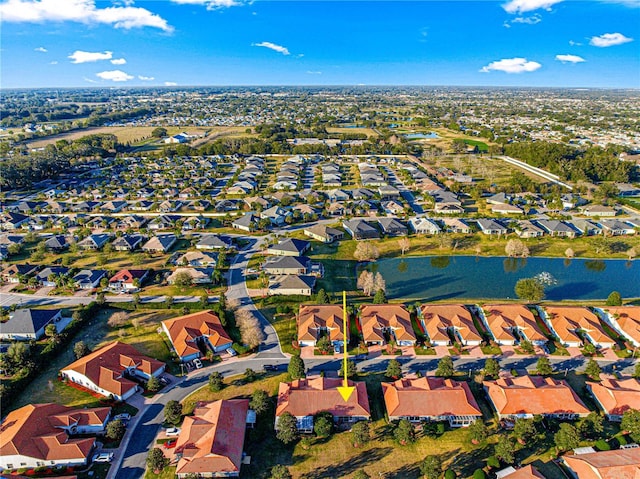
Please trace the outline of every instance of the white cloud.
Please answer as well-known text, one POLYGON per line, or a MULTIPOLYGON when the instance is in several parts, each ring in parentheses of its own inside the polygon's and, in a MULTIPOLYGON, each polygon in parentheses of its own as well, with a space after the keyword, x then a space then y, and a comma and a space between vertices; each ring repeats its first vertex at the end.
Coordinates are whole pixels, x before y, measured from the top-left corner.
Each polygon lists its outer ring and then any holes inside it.
POLYGON ((89 52, 77 50, 72 54, 67 57, 74 61, 71 62, 77 64, 81 63, 94 62, 104 60, 110 60, 112 57, 112 51, 98 52, 89 52))
POLYGON ((35 51, 45 53, 49 51, 46 48, 42 47, 38 47, 33 50, 35 51))
POLYGON ((177 83, 176 82, 166 81, 164 83, 165 86, 177 86, 177 83))
POLYGON ((113 70, 109 71, 105 71, 97 73, 96 76, 104 80, 108 80, 116 82, 123 82, 128 81, 134 79, 134 77, 120 70, 113 70))
POLYGON ((620 33, 606 33, 599 36, 592 37, 590 41, 590 45, 598 47, 608 47, 622 44, 627 43, 633 41, 633 38, 626 37, 626 36, 620 33))
POLYGON ((501 7, 507 12, 513 14, 519 14, 540 9, 550 10, 553 5, 559 3, 564 0, 510 0, 501 7))
POLYGON ((120 59, 112 59, 111 62, 112 64, 117 65, 122 65, 127 63, 126 59, 122 58, 118 58, 120 59))
POLYGON ((255 43, 251 45, 253 46, 262 47, 270 49, 283 54, 284 55, 290 55, 289 51, 286 47, 272 43, 273 42, 262 42, 260 43, 255 43))
POLYGON ((239 6, 244 3, 234 0, 171 0, 173 3, 189 5, 201 5, 205 6, 209 10, 213 10, 221 8, 227 8, 235 6, 239 6))
POLYGON ((479 72, 487 73, 491 71, 502 71, 506 73, 513 73, 532 72, 538 69, 542 66, 540 63, 533 61, 529 61, 524 58, 514 58, 510 59, 503 59, 492 62, 488 65, 483 67, 479 72))
POLYGON ((559 54, 555 56, 555 59, 564 63, 579 63, 587 61, 583 58, 579 56, 570 54, 559 54))
POLYGON ((533 25, 541 22, 542 21, 542 17, 538 14, 534 14, 534 15, 527 17, 517 17, 512 20, 511 23, 515 23, 528 24, 533 25))
POLYGON ((570 39, 569 44, 572 46, 582 46, 582 43, 571 40, 570 39))
POLYGON ((149 77, 141 75, 138 75, 138 79, 144 81, 152 81, 156 78, 152 77, 149 77))
POLYGON ((97 8, 95 0, 8 0, 0 5, 0 17, 1 21, 20 23, 24 22, 35 23, 72 21, 87 24, 104 24, 119 28, 129 29, 139 27, 149 27, 158 28, 165 31, 171 31, 172 27, 161 17, 144 8, 128 6, 112 6, 104 8, 97 8))

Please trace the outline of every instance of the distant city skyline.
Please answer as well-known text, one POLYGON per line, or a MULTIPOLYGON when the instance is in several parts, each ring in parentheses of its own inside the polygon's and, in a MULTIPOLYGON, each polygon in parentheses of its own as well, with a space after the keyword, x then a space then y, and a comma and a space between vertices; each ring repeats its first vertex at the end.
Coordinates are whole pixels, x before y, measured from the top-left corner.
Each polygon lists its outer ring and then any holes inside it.
POLYGON ((7 0, 0 2, 1 36, 1 88, 123 86, 380 85, 425 85, 587 88, 640 88, 640 0, 563 1, 559 0, 458 1, 293 1, 189 0, 145 1, 41 0, 7 0))

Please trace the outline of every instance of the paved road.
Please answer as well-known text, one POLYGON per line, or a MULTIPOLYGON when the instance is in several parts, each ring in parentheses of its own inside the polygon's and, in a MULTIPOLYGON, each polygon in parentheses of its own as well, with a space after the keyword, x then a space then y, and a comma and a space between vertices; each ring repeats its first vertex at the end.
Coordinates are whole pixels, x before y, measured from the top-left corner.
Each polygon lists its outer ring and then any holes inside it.
MULTIPOLYGON (((14 304, 19 307, 26 306, 76 306, 80 304, 88 304, 96 299, 95 295, 87 296, 44 296, 15 293, 2 293, 0 296, 0 306, 10 306, 14 304)), ((132 295, 105 296, 105 302, 110 303, 131 302, 133 299, 132 295)), ((189 296, 174 296, 174 303, 200 302, 200 296, 189 296)), ((154 296, 140 296, 141 303, 163 303, 165 300, 165 296, 154 296)), ((209 297, 209 302, 214 302, 219 299, 216 297, 209 297)))

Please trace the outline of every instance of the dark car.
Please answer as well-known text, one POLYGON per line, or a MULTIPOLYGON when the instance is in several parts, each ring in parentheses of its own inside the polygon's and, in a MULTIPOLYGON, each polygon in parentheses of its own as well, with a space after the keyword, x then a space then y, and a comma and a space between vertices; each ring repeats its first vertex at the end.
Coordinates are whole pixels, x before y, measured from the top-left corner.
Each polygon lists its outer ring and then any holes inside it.
POLYGON ((279 370, 279 366, 277 365, 264 365, 264 370, 267 371, 277 371, 279 370))

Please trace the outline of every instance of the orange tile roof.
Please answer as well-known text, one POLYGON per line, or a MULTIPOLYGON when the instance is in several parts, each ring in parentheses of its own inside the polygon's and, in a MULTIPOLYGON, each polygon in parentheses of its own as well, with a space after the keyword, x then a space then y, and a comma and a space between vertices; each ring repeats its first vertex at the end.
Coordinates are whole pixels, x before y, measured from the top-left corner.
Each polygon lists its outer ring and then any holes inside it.
POLYGON ((331 341, 344 341, 343 324, 343 309, 341 305, 301 305, 298 317, 298 341, 309 340, 317 340, 318 336, 319 328, 328 329, 329 337, 331 341))
POLYGON ((586 307, 569 307, 549 306, 545 308, 551 325, 563 342, 577 342, 581 340, 574 330, 580 329, 585 330, 594 341, 606 343, 613 343, 613 340, 605 333, 597 316, 586 307))
POLYGON ((607 308, 606 311, 613 316, 624 333, 630 337, 638 343, 640 343, 640 306, 622 306, 624 307, 612 308, 607 308))
POLYGON ((163 321, 163 325, 169 333, 170 339, 177 353, 181 358, 199 352, 199 350, 195 342, 196 338, 203 336, 207 336, 210 343, 215 347, 233 342, 224 329, 218 316, 210 310, 194 313, 176 318, 163 321))
POLYGON ((443 340, 449 340, 447 333, 447 328, 454 327, 465 341, 481 341, 482 338, 475 327, 471 314, 464 306, 459 304, 443 305, 434 305, 429 304, 421 306, 421 311, 427 333, 432 341, 443 340))
POLYGON ((527 338, 531 341, 545 341, 546 337, 535 321, 535 317, 530 309, 523 305, 517 304, 505 304, 503 305, 485 305, 483 308, 489 327, 496 340, 513 340, 515 336, 509 331, 516 326, 526 334, 527 338))
POLYGON ((389 417, 408 416, 483 416, 466 382, 461 382, 443 378, 432 377, 411 378, 400 379, 392 383, 382 383, 384 400, 389 417))
POLYGON ((0 455, 4 456, 13 455, 21 455, 47 461, 54 460, 77 460, 85 458, 90 454, 95 442, 95 438, 70 438, 62 428, 79 421, 86 425, 103 425, 110 412, 111 408, 99 408, 78 410, 57 404, 49 403, 43 404, 27 405, 8 414, 0 427, 0 455))
POLYGON ((384 338, 383 329, 389 328, 393 330, 397 340, 408 340, 415 341, 416 337, 411 324, 409 311, 403 305, 393 304, 361 305, 360 316, 360 322, 365 341, 382 341, 384 338))
POLYGON ((122 376, 123 371, 127 368, 134 367, 148 375, 153 374, 164 366, 162 362, 143 355, 133 346, 115 341, 81 358, 67 366, 63 370, 73 370, 85 376, 99 387, 113 394, 121 396, 138 384, 122 376))
POLYGON ((176 445, 176 452, 182 454, 177 465, 176 474, 185 474, 228 473, 239 472, 241 465, 249 400, 243 399, 234 399, 230 400, 220 400, 197 407, 192 416, 185 417, 176 445))
POLYGON ((634 448, 630 449, 622 449, 590 453, 575 455, 566 455, 562 457, 563 461, 567 464, 569 468, 575 472, 580 479, 638 479, 640 476, 640 448, 634 448))
POLYGON ((536 376, 525 375, 511 378, 503 378, 493 381, 484 381, 483 383, 493 404, 496 411, 501 415, 536 414, 573 414, 586 415, 590 412, 578 396, 569 386, 566 381, 536 376))
POLYGON ((607 378, 599 382, 587 382, 594 395, 607 414, 614 415, 621 415, 627 410, 632 408, 636 409, 640 408, 640 379, 632 378, 621 380, 611 378, 607 378))
POLYGON ((526 465, 505 477, 507 479, 545 479, 545 476, 540 473, 536 468, 531 465, 526 465))
POLYGON ((337 388, 343 384, 343 379, 337 378, 316 377, 296 380, 289 383, 280 383, 277 402, 276 414, 277 418, 286 411, 297 417, 309 416, 324 411, 328 411, 334 416, 361 416, 370 417, 370 411, 365 382, 348 381, 349 386, 355 386, 356 389, 347 402, 343 400, 337 388))

